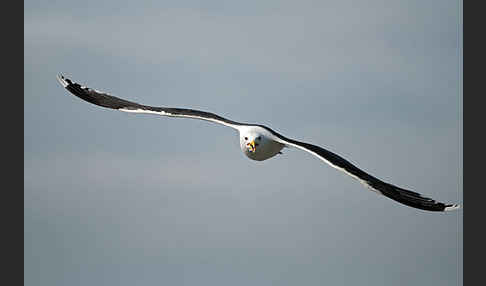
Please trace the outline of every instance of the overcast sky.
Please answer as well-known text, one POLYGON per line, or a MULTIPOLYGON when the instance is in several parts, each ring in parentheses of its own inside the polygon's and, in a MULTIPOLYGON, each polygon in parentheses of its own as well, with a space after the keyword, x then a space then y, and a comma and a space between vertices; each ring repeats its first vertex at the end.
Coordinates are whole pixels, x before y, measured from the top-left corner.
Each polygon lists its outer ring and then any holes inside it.
POLYGON ((369 191, 356 181, 305 152, 285 148, 284 154, 262 162, 248 160, 240 151, 237 134, 233 129, 203 121, 129 114, 94 106, 67 93, 54 78, 59 72, 84 85, 147 105, 192 108, 213 112, 233 120, 267 125, 284 136, 319 145, 340 155, 380 179, 448 203, 462 203, 462 0, 328 1, 38 1, 26 0, 24 19, 24 188, 24 257, 25 285, 400 285, 463 285, 463 212, 433 213, 410 208, 369 191))

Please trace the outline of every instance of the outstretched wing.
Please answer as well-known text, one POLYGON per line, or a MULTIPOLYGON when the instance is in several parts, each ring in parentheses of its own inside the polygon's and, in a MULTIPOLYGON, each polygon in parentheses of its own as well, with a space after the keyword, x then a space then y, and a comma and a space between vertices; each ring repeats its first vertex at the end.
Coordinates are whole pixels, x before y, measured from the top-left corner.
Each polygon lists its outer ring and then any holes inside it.
POLYGON ((148 113, 174 117, 182 117, 205 120, 225 125, 236 129, 242 124, 238 122, 232 121, 212 113, 197 110, 178 108, 156 107, 140 104, 122 99, 97 90, 82 86, 79 84, 59 74, 57 77, 60 83, 70 92, 76 96, 86 101, 96 105, 126 112, 139 113, 148 113))
POLYGON ((404 189, 385 182, 363 171, 345 159, 336 154, 318 146, 307 143, 301 142, 287 138, 266 127, 262 126, 270 131, 276 137, 273 139, 287 146, 292 146, 310 153, 316 156, 331 166, 346 173, 359 181, 372 190, 391 199, 411 207, 429 211, 448 211, 460 208, 460 205, 456 204, 445 204, 423 196, 421 194, 404 189))

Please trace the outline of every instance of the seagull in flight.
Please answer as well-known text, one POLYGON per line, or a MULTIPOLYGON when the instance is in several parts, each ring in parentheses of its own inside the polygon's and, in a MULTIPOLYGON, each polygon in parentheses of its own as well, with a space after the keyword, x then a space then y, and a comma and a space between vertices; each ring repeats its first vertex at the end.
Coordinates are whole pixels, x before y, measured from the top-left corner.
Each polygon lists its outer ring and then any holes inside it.
POLYGON ((239 133, 241 151, 251 160, 263 161, 280 154, 282 149, 288 147, 293 147, 310 153, 331 166, 343 172, 357 180, 371 190, 377 193, 407 206, 423 210, 440 212, 460 209, 460 204, 446 204, 439 202, 415 192, 407 190, 383 181, 365 172, 337 154, 315 145, 288 138, 263 125, 242 123, 227 119, 213 113, 198 110, 182 108, 158 107, 140 104, 113 96, 107 93, 83 86, 59 74, 57 78, 63 87, 72 94, 90 103, 103 107, 131 113, 145 113, 166 116, 199 119, 221 124, 236 129, 239 133))

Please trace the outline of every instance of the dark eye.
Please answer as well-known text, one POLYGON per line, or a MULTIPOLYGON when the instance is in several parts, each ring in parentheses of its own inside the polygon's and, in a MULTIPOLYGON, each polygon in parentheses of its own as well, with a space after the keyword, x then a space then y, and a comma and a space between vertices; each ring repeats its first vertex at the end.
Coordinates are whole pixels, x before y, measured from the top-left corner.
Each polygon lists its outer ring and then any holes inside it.
POLYGON ((255 139, 260 140, 261 140, 261 136, 259 136, 255 139))
POLYGON ((248 137, 244 137, 245 140, 248 140, 248 137))

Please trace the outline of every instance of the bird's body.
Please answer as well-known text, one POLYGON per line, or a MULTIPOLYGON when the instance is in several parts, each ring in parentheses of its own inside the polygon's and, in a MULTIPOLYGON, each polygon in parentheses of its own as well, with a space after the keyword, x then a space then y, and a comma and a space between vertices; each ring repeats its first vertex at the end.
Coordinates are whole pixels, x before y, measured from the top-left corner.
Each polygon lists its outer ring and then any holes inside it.
POLYGON ((286 147, 297 148, 312 154, 331 166, 353 177, 370 189, 375 192, 405 205, 423 210, 434 211, 448 211, 458 209, 460 205, 454 204, 445 204, 423 196, 418 193, 401 188, 383 181, 365 172, 338 155, 318 146, 311 144, 290 139, 263 125, 242 123, 226 119, 213 113, 191 109, 179 108, 156 107, 140 104, 122 99, 97 90, 82 86, 60 75, 57 79, 67 90, 76 96, 95 105, 132 113, 146 113, 166 116, 199 119, 221 124, 236 129, 239 133, 241 151, 249 158, 258 161, 263 161, 280 154, 282 149, 286 147))
POLYGON ((263 127, 255 125, 251 126, 244 126, 239 128, 240 146, 243 153, 250 159, 258 161, 262 161, 270 158, 280 153, 280 152, 285 146, 285 145, 273 139, 272 133, 263 127), (252 141, 255 146, 254 151, 251 151, 248 144, 252 145, 251 144, 252 141))

